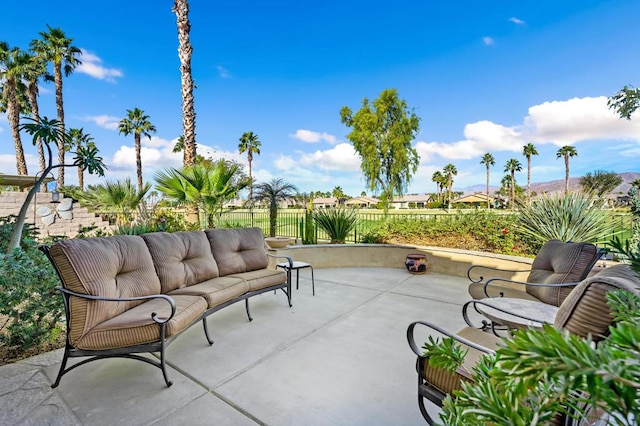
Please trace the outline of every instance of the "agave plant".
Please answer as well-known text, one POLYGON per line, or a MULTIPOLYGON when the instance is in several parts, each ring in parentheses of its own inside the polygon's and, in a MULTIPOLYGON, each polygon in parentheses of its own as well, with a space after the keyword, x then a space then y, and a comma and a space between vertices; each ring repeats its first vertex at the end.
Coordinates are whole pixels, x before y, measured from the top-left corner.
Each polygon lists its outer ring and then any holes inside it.
POLYGON ((346 208, 342 206, 336 208, 313 210, 313 218, 318 226, 326 232, 330 238, 331 243, 335 243, 344 244, 348 236, 355 228, 358 222, 357 213, 354 209, 346 208))
POLYGON ((565 195, 546 195, 534 201, 529 206, 520 204, 520 215, 518 225, 518 229, 524 236, 541 243, 554 239, 563 241, 586 242, 603 242, 603 238, 610 237, 614 232, 615 225, 610 219, 610 213, 605 208, 605 200, 595 198, 585 193, 579 192, 572 192, 565 195))

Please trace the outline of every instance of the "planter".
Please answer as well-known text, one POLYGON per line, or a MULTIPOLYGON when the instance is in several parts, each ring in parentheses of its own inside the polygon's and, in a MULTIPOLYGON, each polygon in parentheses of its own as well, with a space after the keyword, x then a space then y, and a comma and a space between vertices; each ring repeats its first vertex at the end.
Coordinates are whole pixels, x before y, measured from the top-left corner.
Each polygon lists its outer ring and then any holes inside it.
POLYGON ((265 241, 268 246, 273 249, 277 249, 286 248, 289 244, 292 238, 288 237, 268 237, 264 239, 266 240, 265 241))
POLYGON ((428 264, 427 257, 423 254, 407 254, 405 261, 406 270, 413 274, 422 274, 426 272, 428 264))

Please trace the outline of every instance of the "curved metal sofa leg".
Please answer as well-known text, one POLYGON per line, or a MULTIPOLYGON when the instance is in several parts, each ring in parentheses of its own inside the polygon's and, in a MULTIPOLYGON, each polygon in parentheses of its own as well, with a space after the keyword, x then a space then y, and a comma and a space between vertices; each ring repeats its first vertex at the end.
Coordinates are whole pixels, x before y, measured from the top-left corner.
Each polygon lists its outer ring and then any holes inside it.
POLYGON ((69 346, 65 344, 65 349, 62 362, 57 376, 55 381, 51 386, 51 388, 56 388, 59 384, 62 377, 67 371, 65 370, 69 357, 69 346))
POLYGON ((247 316, 249 321, 252 321, 253 319, 250 313, 249 302, 249 298, 245 299, 245 305, 247 316))
POLYGON ((207 342, 208 340, 209 345, 213 345, 214 344, 214 340, 210 338, 207 322, 207 317, 205 317, 202 319, 204 331, 207 342))

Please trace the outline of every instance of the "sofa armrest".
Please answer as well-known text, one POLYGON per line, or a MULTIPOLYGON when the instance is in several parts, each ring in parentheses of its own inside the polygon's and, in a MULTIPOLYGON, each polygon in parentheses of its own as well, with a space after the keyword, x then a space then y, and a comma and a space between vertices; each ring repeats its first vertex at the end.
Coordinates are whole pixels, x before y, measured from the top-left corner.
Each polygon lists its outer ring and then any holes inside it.
POLYGON ((530 269, 514 270, 507 269, 503 269, 492 267, 481 265, 473 265, 468 268, 467 272, 467 276, 469 280, 473 283, 479 283, 484 280, 484 276, 479 275, 478 279, 474 280, 471 276, 472 271, 480 268, 484 269, 488 271, 505 272, 515 273, 522 272, 530 272, 530 269))
POLYGON ((492 350, 462 337, 456 335, 432 323, 421 321, 417 321, 410 324, 407 330, 407 340, 412 351, 420 358, 424 358, 423 353, 418 347, 415 341, 414 334, 414 329, 416 325, 421 325, 430 328, 447 337, 450 337, 460 343, 475 349, 484 353, 492 354, 496 352, 492 350))
MULTIPOLYGON (((524 286, 545 287, 568 287, 575 286, 579 284, 579 282, 563 283, 534 283, 512 280, 501 278, 492 278, 485 283, 483 289, 486 297, 491 297, 488 292, 488 287, 492 285, 495 286, 500 287, 499 282, 515 284, 520 284, 524 286)), ((504 294, 499 291, 500 296, 501 298, 504 294)))
POLYGON ((140 301, 156 299, 162 299, 169 303, 171 310, 171 314, 165 319, 159 319, 156 312, 151 313, 151 317, 157 324, 163 324, 172 319, 176 311, 176 305, 174 299, 169 296, 161 294, 145 296, 121 298, 116 298, 97 296, 79 293, 60 287, 56 287, 56 290, 59 291, 65 295, 65 305, 67 305, 66 300, 69 296, 77 297, 89 300, 100 301, 118 302, 131 301, 140 301))
POLYGON ((286 259, 289 264, 289 271, 293 266, 293 261, 291 257, 290 256, 276 255, 269 253, 267 253, 267 256, 270 257, 277 259, 279 258, 284 259, 286 259))

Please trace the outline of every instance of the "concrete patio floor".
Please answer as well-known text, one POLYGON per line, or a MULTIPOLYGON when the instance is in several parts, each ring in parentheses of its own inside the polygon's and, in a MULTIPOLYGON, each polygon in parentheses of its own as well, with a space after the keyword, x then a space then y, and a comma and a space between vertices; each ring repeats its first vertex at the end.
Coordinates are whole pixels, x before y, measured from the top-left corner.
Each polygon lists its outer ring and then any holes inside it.
POLYGON ((253 322, 248 321, 241 302, 209 316, 209 328, 216 343, 212 346, 207 345, 201 325, 195 325, 179 337, 167 350, 170 378, 175 383, 167 389, 159 369, 141 362, 123 359, 102 360, 79 368, 64 376, 58 389, 50 389, 63 354, 60 350, 0 367, 0 424, 101 425, 123 424, 132 425, 255 425, 425 425, 417 407, 417 380, 414 355, 408 347, 405 335, 408 324, 416 320, 431 321, 454 332, 464 326, 460 308, 468 299, 467 279, 428 272, 423 275, 412 275, 403 269, 377 268, 315 269, 316 295, 312 296, 309 270, 300 271, 300 290, 293 290, 292 308, 287 307, 284 294, 267 293, 250 299, 253 322))

